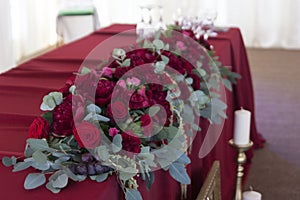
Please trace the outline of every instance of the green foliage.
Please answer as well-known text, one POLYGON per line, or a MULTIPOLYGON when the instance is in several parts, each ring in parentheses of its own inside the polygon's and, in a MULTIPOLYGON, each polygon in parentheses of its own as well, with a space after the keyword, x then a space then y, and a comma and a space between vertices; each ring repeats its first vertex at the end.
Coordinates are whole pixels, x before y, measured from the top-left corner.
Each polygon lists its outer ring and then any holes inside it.
POLYGON ((125 195, 125 199, 128 200, 142 200, 142 197, 140 193, 137 189, 126 189, 125 195))
POLYGON ((42 173, 31 173, 27 175, 24 183, 24 188, 28 190, 30 190, 38 187, 42 185, 46 182, 46 178, 44 174, 42 173))

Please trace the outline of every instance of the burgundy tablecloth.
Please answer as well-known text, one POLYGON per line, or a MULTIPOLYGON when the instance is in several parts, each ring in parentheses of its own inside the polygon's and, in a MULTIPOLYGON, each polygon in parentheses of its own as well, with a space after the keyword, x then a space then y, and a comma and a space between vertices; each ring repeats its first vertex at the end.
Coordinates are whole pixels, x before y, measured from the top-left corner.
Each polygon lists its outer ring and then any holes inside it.
MULTIPOLYGON (((41 114, 39 106, 44 95, 53 90, 60 88, 72 73, 77 71, 82 62, 95 46, 119 32, 136 28, 132 25, 124 25, 116 24, 100 30, 84 38, 67 45, 58 48, 48 53, 31 60, 5 73, 0 75, 0 158, 6 155, 22 155, 29 126, 35 116, 41 114)), ((246 52, 239 29, 233 28, 225 33, 220 33, 218 37, 209 40, 213 45, 217 54, 224 65, 232 66, 233 71, 240 73, 243 77, 234 88, 234 93, 226 92, 228 108, 227 112, 228 118, 225 123, 222 133, 215 147, 206 157, 199 159, 198 153, 203 140, 205 131, 210 125, 206 122, 202 122, 203 134, 198 134, 194 141, 191 156, 192 163, 187 167, 193 182, 188 188, 188 199, 195 199, 208 172, 214 160, 220 160, 221 165, 222 189, 222 196, 224 200, 231 199, 234 190, 235 178, 235 159, 236 153, 228 144, 228 140, 232 138, 233 124, 233 111, 241 106, 252 112, 251 138, 256 147, 261 147, 264 141, 256 129, 255 120, 253 94, 251 78, 246 52)), ((98 183, 87 181, 80 183, 73 183, 59 194, 55 195, 44 188, 28 191, 23 190, 23 182, 28 171, 12 173, 11 168, 7 168, 0 164, 0 193, 1 199, 32 199, 36 197, 46 199, 109 199, 114 200, 123 198, 122 192, 118 186, 116 178, 112 177, 103 183, 98 183)), ((139 190, 140 190, 144 199, 180 199, 180 185, 165 172, 157 170, 154 185, 149 193, 141 182, 139 190)), ((113 39, 115 47, 122 46, 124 39, 134 41, 134 34, 129 32, 113 39)), ((251 164, 252 150, 248 152, 249 159, 247 165, 247 170, 251 164)), ((103 54, 110 53, 109 47, 104 45, 103 54)), ((93 54, 89 57, 93 60, 93 54)))

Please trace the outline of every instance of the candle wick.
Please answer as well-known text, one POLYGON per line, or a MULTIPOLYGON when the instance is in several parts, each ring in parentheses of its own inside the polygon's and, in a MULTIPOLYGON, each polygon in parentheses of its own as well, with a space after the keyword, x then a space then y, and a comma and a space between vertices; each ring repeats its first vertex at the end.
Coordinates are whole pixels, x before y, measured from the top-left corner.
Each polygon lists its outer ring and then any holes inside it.
POLYGON ((253 191, 253 187, 251 186, 249 186, 250 191, 253 191))
POLYGON ((241 106, 241 110, 243 110, 243 106, 241 106))

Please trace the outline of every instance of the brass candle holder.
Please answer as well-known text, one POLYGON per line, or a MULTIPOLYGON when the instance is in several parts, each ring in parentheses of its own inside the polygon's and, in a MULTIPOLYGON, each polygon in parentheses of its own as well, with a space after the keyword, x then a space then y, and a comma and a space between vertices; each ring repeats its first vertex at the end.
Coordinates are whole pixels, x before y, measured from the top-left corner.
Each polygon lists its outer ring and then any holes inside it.
POLYGON ((235 200, 242 200, 242 179, 244 174, 243 170, 244 170, 243 164, 246 163, 247 158, 246 157, 245 151, 249 150, 253 145, 253 143, 251 140, 248 144, 242 145, 235 144, 233 139, 232 138, 229 142, 230 146, 237 150, 238 152, 237 161, 238 167, 237 165, 236 183, 235 200))

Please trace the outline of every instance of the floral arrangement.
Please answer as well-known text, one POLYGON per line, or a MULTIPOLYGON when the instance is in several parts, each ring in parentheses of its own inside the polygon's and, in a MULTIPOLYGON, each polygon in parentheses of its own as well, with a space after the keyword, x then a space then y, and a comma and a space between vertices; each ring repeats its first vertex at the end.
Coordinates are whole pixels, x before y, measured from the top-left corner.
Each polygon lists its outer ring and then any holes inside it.
POLYGON ((206 118, 212 123, 219 123, 225 116, 226 103, 222 102, 218 93, 220 85, 224 85, 231 90, 231 83, 240 77, 221 65, 214 56, 210 46, 206 41, 197 39, 190 30, 180 30, 174 31, 170 29, 162 33, 158 33, 152 38, 139 40, 139 46, 113 50, 111 59, 103 66, 92 69, 84 67, 67 81, 64 87, 45 96, 40 107, 45 113, 33 120, 30 127, 23 159, 4 157, 2 161, 5 166, 13 166, 13 173, 32 167, 41 172, 31 173, 26 177, 24 184, 25 189, 33 189, 46 183, 46 187, 54 193, 58 193, 62 188, 66 187, 69 181, 84 181, 87 177, 97 182, 103 182, 111 175, 115 174, 118 178, 119 183, 125 194, 125 199, 142 199, 136 179, 139 173, 149 190, 154 181, 154 170, 161 169, 167 171, 177 181, 182 184, 190 184, 190 179, 185 167, 190 163, 187 150, 193 138, 201 129, 199 125, 200 117, 206 118), (206 52, 213 57, 206 56, 206 52))

